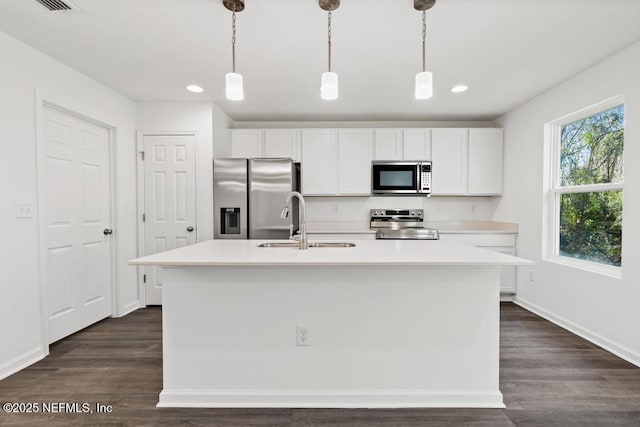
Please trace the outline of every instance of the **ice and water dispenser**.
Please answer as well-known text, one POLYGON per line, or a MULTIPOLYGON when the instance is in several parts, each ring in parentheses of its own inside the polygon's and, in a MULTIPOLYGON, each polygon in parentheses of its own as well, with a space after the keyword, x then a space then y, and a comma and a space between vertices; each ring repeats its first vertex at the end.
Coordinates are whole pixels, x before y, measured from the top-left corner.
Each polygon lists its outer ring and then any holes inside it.
POLYGON ((232 208, 224 207, 220 208, 221 234, 226 235, 234 234, 235 235, 241 234, 241 220, 240 216, 241 210, 239 207, 232 208))

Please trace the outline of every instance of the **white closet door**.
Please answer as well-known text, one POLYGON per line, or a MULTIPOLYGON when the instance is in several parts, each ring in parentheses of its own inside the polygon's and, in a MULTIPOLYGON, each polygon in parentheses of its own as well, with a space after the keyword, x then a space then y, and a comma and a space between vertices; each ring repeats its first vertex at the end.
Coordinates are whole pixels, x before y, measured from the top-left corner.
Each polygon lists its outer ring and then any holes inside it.
POLYGON ((107 233, 111 228, 110 210, 109 133, 108 129, 46 106, 43 111, 44 160, 43 181, 44 205, 41 210, 46 228, 45 282, 47 298, 48 330, 48 341, 51 343, 82 329, 112 314, 111 263, 111 235, 107 233))
MULTIPOLYGON (((196 189, 195 166, 195 135, 145 135, 143 139, 145 158, 144 162, 145 178, 145 220, 144 225, 145 247, 145 255, 182 247, 196 242, 196 189)), ((146 267, 146 305, 161 304, 162 271, 161 267, 146 267)))

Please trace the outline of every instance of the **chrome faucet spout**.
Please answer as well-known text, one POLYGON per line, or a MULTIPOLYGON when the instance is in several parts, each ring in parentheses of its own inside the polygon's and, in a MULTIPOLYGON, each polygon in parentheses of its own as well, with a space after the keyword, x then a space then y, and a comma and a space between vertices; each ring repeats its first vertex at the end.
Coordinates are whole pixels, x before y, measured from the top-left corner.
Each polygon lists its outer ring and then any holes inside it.
POLYGON ((282 219, 287 217, 289 208, 289 204, 294 196, 298 199, 300 210, 299 222, 300 230, 300 244, 299 249, 304 250, 308 250, 308 243, 306 229, 306 204, 304 199, 302 195, 298 192, 293 191, 289 193, 286 199, 284 207, 282 213, 282 219))

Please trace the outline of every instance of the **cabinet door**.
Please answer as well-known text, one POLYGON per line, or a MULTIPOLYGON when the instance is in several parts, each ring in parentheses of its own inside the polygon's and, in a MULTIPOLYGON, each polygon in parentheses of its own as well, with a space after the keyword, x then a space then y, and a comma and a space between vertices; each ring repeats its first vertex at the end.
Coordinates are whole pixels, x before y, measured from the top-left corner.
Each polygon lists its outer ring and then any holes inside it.
POLYGON ((432 160, 432 133, 430 129, 409 129, 404 131, 404 136, 403 159, 406 160, 432 160))
POLYGON ((493 195, 498 195, 502 194, 503 177, 503 129, 469 129, 468 162, 468 190, 469 194, 493 195))
POLYGON ((468 129, 432 129, 432 194, 445 195, 461 195, 467 193, 467 167, 468 129))
POLYGON ((236 158, 250 158, 263 157, 263 131, 258 129, 244 129, 240 130, 231 130, 231 157, 236 158))
POLYGON ((337 194, 336 169, 336 134, 335 130, 327 129, 320 129, 318 130, 304 130, 301 132, 302 150, 302 163, 301 167, 302 181, 302 190, 304 195, 333 195, 337 194))
POLYGON ((402 130, 392 129, 378 129, 373 132, 375 132, 373 156, 373 160, 403 160, 403 135, 402 130))
POLYGON ((372 130, 340 130, 338 134, 338 193, 341 195, 370 195, 371 191, 371 172, 372 130))
POLYGON ((284 158, 289 157, 296 161, 300 161, 300 143, 299 130, 291 129, 269 129, 264 131, 264 157, 271 158, 284 158))

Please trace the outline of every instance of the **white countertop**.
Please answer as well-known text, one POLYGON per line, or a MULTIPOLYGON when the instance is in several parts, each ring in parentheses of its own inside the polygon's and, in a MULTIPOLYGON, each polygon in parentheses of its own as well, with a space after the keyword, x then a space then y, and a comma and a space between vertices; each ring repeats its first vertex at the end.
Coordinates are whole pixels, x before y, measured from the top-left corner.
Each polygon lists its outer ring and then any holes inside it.
POLYGON ((128 261, 132 265, 190 266, 215 266, 268 265, 280 266, 327 265, 365 265, 370 266, 383 265, 466 266, 534 265, 532 261, 500 253, 446 241, 382 240, 355 240, 356 247, 348 248, 312 248, 303 251, 296 248, 259 248, 258 245, 265 242, 260 240, 212 240, 128 261))
MULTIPOLYGON (((490 221, 425 221, 425 228, 435 228, 442 234, 460 234, 469 233, 490 234, 495 233, 514 234, 518 234, 518 224, 514 223, 490 221)), ((375 231, 370 228, 369 221, 307 221, 307 233, 324 234, 375 234, 375 231)))

